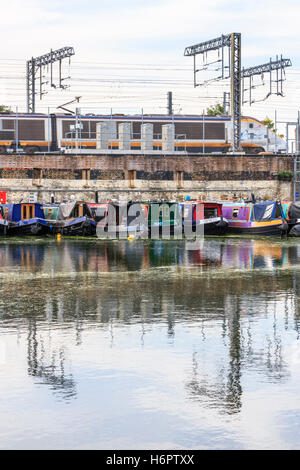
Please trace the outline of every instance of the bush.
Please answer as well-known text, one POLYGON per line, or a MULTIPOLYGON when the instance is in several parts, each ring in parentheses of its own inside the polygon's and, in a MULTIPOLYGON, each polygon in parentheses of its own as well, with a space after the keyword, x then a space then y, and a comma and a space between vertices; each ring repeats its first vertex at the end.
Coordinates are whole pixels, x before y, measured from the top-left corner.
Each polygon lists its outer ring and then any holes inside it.
POLYGON ((278 172, 277 175, 276 174, 278 180, 285 181, 290 181, 292 180, 294 175, 293 172, 289 171, 280 171, 282 172, 278 172))

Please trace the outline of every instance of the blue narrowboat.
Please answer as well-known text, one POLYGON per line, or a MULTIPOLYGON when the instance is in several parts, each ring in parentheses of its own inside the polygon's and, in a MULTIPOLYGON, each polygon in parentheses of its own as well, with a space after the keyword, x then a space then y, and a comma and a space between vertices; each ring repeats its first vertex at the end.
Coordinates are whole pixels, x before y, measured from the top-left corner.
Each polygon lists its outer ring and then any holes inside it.
POLYGON ((45 218, 42 204, 36 203, 20 203, 16 204, 3 204, 4 214, 5 218, 8 222, 8 234, 14 236, 24 235, 29 236, 38 236, 50 233, 50 228, 48 222, 45 218))

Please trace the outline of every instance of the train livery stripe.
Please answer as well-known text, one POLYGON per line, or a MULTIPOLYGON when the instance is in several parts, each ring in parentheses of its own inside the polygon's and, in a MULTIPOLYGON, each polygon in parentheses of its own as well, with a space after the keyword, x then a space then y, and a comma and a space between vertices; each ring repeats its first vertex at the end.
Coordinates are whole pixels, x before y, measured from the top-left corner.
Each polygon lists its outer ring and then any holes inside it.
MULTIPOLYGON (((175 143, 174 147, 182 147, 184 148, 189 147, 202 148, 203 146, 202 142, 195 143, 189 142, 185 143, 181 142, 182 143, 175 143)), ((204 142, 204 147, 230 147, 230 143, 222 142, 224 143, 204 142)), ((95 147, 95 141, 91 142, 84 141, 80 143, 80 147, 95 147)), ((75 148, 76 144, 77 143, 65 141, 61 143, 62 147, 66 147, 69 146, 75 148)), ((242 143, 242 147, 260 148, 260 146, 255 144, 246 143, 242 143)), ((119 145, 118 142, 108 142, 108 147, 118 148, 119 145)), ((140 148, 141 146, 141 142, 132 142, 130 146, 140 148)), ((154 142, 153 145, 155 147, 161 147, 161 143, 154 142)))
MULTIPOLYGON (((19 140, 18 143, 22 146, 46 146, 51 145, 51 142, 45 141, 25 141, 19 140)), ((13 141, 1 141, 0 139, 0 145, 10 146, 11 145, 13 141)))

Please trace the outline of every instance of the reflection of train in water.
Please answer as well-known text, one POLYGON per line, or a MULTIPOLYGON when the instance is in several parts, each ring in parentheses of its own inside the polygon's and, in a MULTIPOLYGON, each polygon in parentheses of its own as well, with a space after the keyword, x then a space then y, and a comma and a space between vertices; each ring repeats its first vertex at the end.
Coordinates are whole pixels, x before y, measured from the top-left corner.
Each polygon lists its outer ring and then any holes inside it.
MULTIPOLYGON (((67 148, 75 148, 78 143, 81 149, 91 149, 96 148, 96 124, 100 122, 106 122, 108 135, 107 144, 110 149, 119 149, 119 132, 118 125, 122 123, 130 123, 130 150, 141 150, 141 124, 153 124, 153 150, 160 150, 162 146, 162 125, 167 124, 174 124, 174 150, 192 153, 224 153, 230 150, 232 124, 230 116, 217 116, 177 115, 172 116, 160 115, 88 115, 76 116, 69 114, 58 115, 30 114, 1 114, 0 119, 0 153, 11 152, 18 148, 28 153, 63 150, 67 148)), ((241 141, 243 150, 247 153, 258 153, 262 151, 278 152, 286 150, 286 144, 282 139, 256 119, 248 117, 243 117, 241 123, 241 141)))

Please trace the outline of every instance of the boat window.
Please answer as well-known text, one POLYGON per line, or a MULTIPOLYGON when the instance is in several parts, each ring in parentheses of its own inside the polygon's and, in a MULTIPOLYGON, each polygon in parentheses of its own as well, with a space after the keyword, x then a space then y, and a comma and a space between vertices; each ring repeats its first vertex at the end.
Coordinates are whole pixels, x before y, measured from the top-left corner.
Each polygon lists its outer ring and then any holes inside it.
POLYGON ((250 123, 249 125, 249 129, 250 127, 251 129, 254 127, 253 123, 250 123))
POLYGON ((80 206, 76 205, 73 210, 71 214, 70 215, 71 218, 78 218, 79 216, 79 207, 80 206))
POLYGON ((238 208, 234 208, 232 214, 232 218, 238 218, 239 213, 239 209, 238 208))
POLYGON ((218 215, 218 210, 217 208, 209 207, 205 207, 204 210, 204 218, 210 218, 217 217, 218 215))
POLYGON ((58 208, 50 207, 45 207, 43 208, 44 212, 44 215, 46 219, 55 220, 57 217, 58 208))
POLYGON ((22 220, 26 220, 31 219, 34 217, 34 205, 32 204, 23 204, 21 210, 21 216, 22 220))

